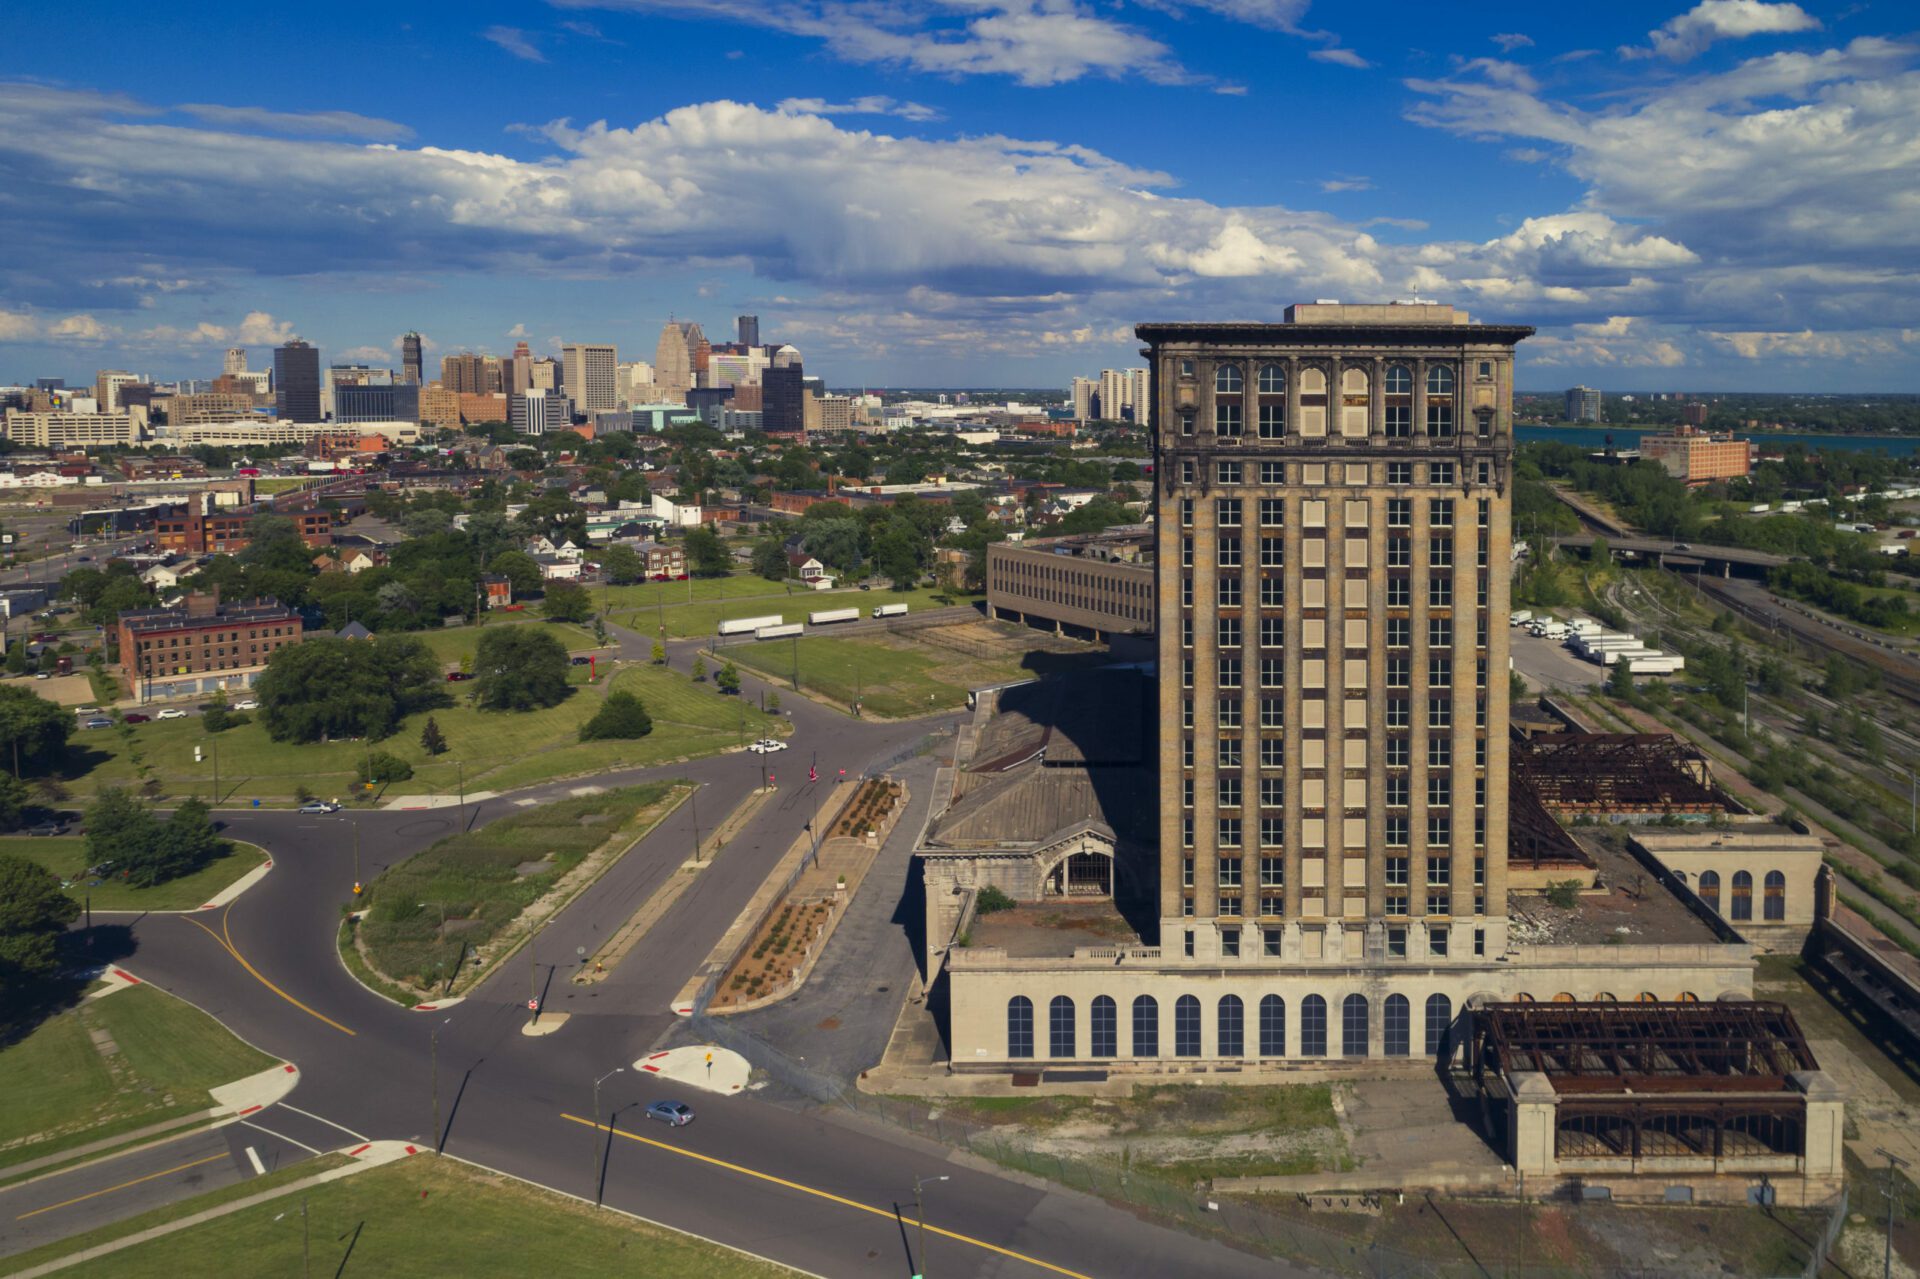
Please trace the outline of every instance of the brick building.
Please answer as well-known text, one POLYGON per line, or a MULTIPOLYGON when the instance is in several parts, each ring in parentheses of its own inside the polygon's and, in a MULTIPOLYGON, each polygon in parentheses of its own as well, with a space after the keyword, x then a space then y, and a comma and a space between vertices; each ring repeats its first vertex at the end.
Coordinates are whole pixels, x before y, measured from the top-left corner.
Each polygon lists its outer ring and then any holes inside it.
POLYGON ((1714 480, 1744 477, 1750 473, 1756 447, 1752 442, 1736 438, 1730 434, 1717 434, 1695 429, 1691 425, 1678 428, 1672 435, 1643 435, 1639 446, 1642 457, 1659 463, 1672 475, 1690 485, 1704 484, 1714 480))
POLYGON ((1050 622, 1059 630, 1069 627, 1093 632, 1097 639, 1112 633, 1150 633, 1154 630, 1155 586, 1151 531, 1142 525, 1094 534, 1016 543, 998 542, 988 544, 986 567, 988 616, 1050 622))
POLYGON ((216 593, 190 595, 180 606, 122 612, 116 625, 121 669, 138 697, 172 697, 251 685, 274 651, 301 640, 304 625, 298 612, 273 600, 223 604, 216 593))
MULTIPOLYGON (((157 517, 155 523, 155 540, 162 550, 183 554, 237 554, 250 544, 249 527, 257 512, 247 510, 211 512, 204 503, 173 508, 157 517)), ((332 544, 333 518, 329 511, 309 509, 278 512, 293 521, 304 543, 312 549, 332 544)))

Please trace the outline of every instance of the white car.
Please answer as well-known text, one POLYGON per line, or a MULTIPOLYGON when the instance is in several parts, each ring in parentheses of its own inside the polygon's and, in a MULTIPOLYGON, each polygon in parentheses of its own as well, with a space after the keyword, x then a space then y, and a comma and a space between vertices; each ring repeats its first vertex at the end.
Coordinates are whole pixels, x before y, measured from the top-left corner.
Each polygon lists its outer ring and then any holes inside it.
POLYGON ((259 701, 252 699, 246 699, 232 704, 231 709, 235 711, 247 711, 259 709, 259 701))
POLYGON ((782 740, 769 738, 770 739, 763 739, 762 744, 765 750, 769 752, 784 750, 788 748, 788 743, 782 740))
POLYGON ((747 745, 746 750, 755 753, 768 753, 769 748, 766 742, 762 740, 758 740, 747 745))
POLYGON ((177 708, 167 708, 157 712, 155 718, 159 720, 168 720, 183 719, 187 717, 187 712, 177 708))

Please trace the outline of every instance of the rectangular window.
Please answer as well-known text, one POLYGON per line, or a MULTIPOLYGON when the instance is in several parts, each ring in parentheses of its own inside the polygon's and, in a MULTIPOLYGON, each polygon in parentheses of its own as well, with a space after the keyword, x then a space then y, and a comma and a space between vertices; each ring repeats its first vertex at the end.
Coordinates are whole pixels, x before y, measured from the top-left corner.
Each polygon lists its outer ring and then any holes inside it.
POLYGON ((1215 429, 1218 436, 1229 438, 1241 437, 1243 427, 1242 408, 1238 403, 1228 403, 1222 402, 1215 405, 1215 429))
POLYGON ((1279 729, 1283 727, 1283 700, 1278 698, 1262 698, 1260 702, 1260 728, 1265 729, 1279 729))
POLYGON ((1429 471, 1429 483, 1438 486, 1450 486, 1456 482, 1456 468, 1454 463, 1438 461, 1430 464, 1429 471))
POLYGON ((1193 583, 1193 578, 1183 576, 1181 581, 1180 600, 1181 608, 1192 608, 1194 600, 1193 583))
POLYGON ((1230 499, 1216 499, 1216 523, 1221 528, 1238 527, 1241 522, 1241 500, 1236 498, 1230 499))
POLYGON ((1265 889, 1279 889, 1284 887, 1284 859, 1276 857, 1262 857, 1259 862, 1260 886, 1265 889))
POLYGON ((1278 576, 1267 576, 1260 579, 1259 593, 1260 605, 1264 608, 1281 607, 1284 602, 1284 592, 1283 579, 1278 576))
POLYGON ((1259 624, 1259 643, 1262 648, 1284 648, 1284 618, 1270 616, 1261 616, 1259 624))
POLYGON ((1387 568, 1408 568, 1411 564, 1411 540, 1404 537, 1390 537, 1386 544, 1387 568))
POLYGON ((1263 538, 1261 542, 1260 555, 1260 566, 1264 568, 1275 568, 1284 566, 1284 541, 1279 538, 1263 538))
POLYGON ((1404 737, 1391 737, 1386 740, 1386 762, 1389 767, 1404 767, 1409 764, 1410 746, 1409 740, 1404 737))
POLYGON ((1387 606, 1403 608, 1410 606, 1411 594, 1411 586, 1410 579, 1402 574, 1388 577, 1387 586, 1387 606))
POLYGON ((1218 843, 1221 848, 1238 848, 1241 842, 1241 821, 1237 818, 1220 818, 1217 823, 1218 843))
POLYGON ((1241 764, 1243 747, 1240 737, 1224 737, 1217 740, 1216 762, 1219 767, 1234 768, 1241 764))
MULTIPOLYGON (((1262 817, 1259 825, 1260 843, 1261 848, 1278 848, 1284 846, 1283 819, 1267 817, 1262 817)), ((1279 859, 1267 858, 1262 859, 1263 876, 1268 862, 1278 863, 1279 859)))
POLYGON ((1277 808, 1282 806, 1284 800, 1282 779, 1275 777, 1264 777, 1259 780, 1261 806, 1268 808, 1277 808))
MULTIPOLYGON (((1240 932, 1236 929, 1224 929, 1221 934, 1222 954, 1228 958, 1237 958, 1240 954, 1240 932)), ((1222 898, 1221 915, 1239 916, 1240 912, 1239 906, 1240 898, 1236 896, 1231 898, 1222 898), (1230 900, 1233 908, 1227 908, 1230 900)), ((1223 1041, 1221 1050, 1223 1055, 1227 1055, 1227 1044, 1223 1041)), ((1231 1055, 1240 1055, 1236 1046, 1231 1055)))
POLYGON ((1182 537, 1181 542, 1181 566, 1185 568, 1193 568, 1193 557, 1194 543, 1192 537, 1182 537))
POLYGON ((1451 766, 1451 738, 1447 736, 1435 735, 1428 738, 1426 757, 1429 768, 1442 768, 1451 766))
POLYGON ((1191 485, 1197 481, 1197 461, 1192 458, 1181 458, 1180 463, 1180 479, 1183 484, 1191 485))
POLYGON ((1217 675, 1217 685, 1222 689, 1231 689, 1240 687, 1241 675, 1241 660, 1233 657, 1223 657, 1218 660, 1217 675))
POLYGON ((1193 686, 1193 659, 1189 657, 1181 657, 1181 687, 1190 690, 1193 686))
POLYGON ((1241 620, 1237 617, 1223 617, 1217 618, 1217 645, 1223 649, 1239 648, 1243 642, 1241 620))
POLYGON ((1408 817, 1390 815, 1385 818, 1385 841, 1388 847, 1407 847, 1410 843, 1410 826, 1408 817))
POLYGON ((1405 774, 1389 774, 1385 781, 1385 804, 1389 807, 1406 807, 1410 799, 1410 780, 1405 774))
POLYGON ((1238 857, 1222 857, 1218 863, 1218 887, 1225 889, 1238 889, 1242 882, 1242 859, 1238 857))
POLYGON ((1262 402, 1258 408, 1258 434, 1260 439, 1270 440, 1283 438, 1285 433, 1285 404, 1272 404, 1262 402))
POLYGON ((1428 703, 1427 727, 1431 729, 1451 727, 1451 700, 1443 697, 1432 697, 1428 703))
POLYGON ((1452 660, 1445 656, 1430 657, 1428 682, 1430 687, 1439 688, 1449 687, 1452 682, 1452 660))
POLYGON ((1388 647, 1406 647, 1411 645, 1411 620, 1403 617, 1389 617, 1386 622, 1386 643, 1388 647))
POLYGON ((1239 807, 1241 802, 1241 781, 1237 775, 1221 775, 1216 780, 1217 803, 1221 807, 1239 807))
POLYGON ((1283 739, 1271 738, 1262 738, 1260 744, 1260 766, 1264 769, 1285 767, 1285 744, 1283 739))
POLYGON ((1192 436, 1194 431, 1195 414, 1189 410, 1184 410, 1179 413, 1179 433, 1183 436, 1192 436))
POLYGON ((1443 847, 1451 845, 1451 818, 1444 814, 1429 813, 1427 839, 1429 846, 1443 847))
MULTIPOLYGON (((1446 957, 1448 953, 1449 931, 1446 927, 1437 927, 1429 930, 1429 954, 1436 957, 1446 957)), ((1482 953, 1483 948, 1482 933, 1476 929, 1476 954, 1482 953)), ((1444 913, 1444 910, 1440 912, 1429 911, 1429 913, 1444 913)))
POLYGON ((1241 703, 1236 699, 1221 699, 1218 704, 1218 726, 1223 730, 1241 728, 1241 703))
POLYGON ((1437 402, 1430 400, 1427 405, 1427 433, 1432 437, 1444 439, 1451 438, 1454 432, 1453 404, 1449 401, 1437 402))
POLYGON ((1385 858, 1385 884, 1390 887, 1406 887, 1409 882, 1409 858, 1403 856, 1385 858))
POLYGON ((1435 536, 1429 538, 1429 565, 1434 568, 1447 568, 1453 565, 1453 542, 1450 536, 1435 536))
POLYGON ((1409 462, 1391 462, 1387 464, 1386 477, 1387 484, 1391 486, 1410 486, 1413 481, 1413 464, 1409 462))
POLYGON ((1430 617, 1429 622, 1429 632, 1428 643, 1430 647, 1450 647, 1453 641, 1453 631, 1451 619, 1441 617, 1430 617))
POLYGON ((1181 498, 1179 504, 1179 519, 1182 527, 1192 527, 1194 522, 1194 498, 1181 498))
POLYGON ((1433 499, 1429 504, 1429 525, 1433 528, 1450 528, 1454 521, 1454 499, 1433 499))
POLYGON ((1260 526, 1271 528, 1284 526, 1284 500, 1279 498, 1260 498, 1258 504, 1260 526))
POLYGON ((1391 697, 1386 701, 1386 726, 1390 729, 1404 729, 1410 726, 1410 708, 1408 698, 1391 697))
POLYGON ((1436 576, 1428 580, 1428 603, 1430 607, 1452 607, 1452 581, 1450 577, 1436 576))
POLYGON ((1394 926, 1386 929, 1387 953, 1389 958, 1405 958, 1407 954, 1407 929, 1403 926, 1394 926))
POLYGON ((1411 406, 1406 404, 1387 404, 1384 410, 1384 431, 1387 438, 1404 439, 1411 437, 1411 406))
POLYGON ((1237 485, 1241 483, 1242 473, 1242 464, 1237 461, 1218 461, 1216 465, 1216 483, 1223 485, 1237 485))
POLYGON ((1281 659, 1269 658, 1260 658, 1260 687, 1264 689, 1279 688, 1284 685, 1284 663, 1281 659))
POLYGON ((1410 528, 1412 523, 1412 500, 1408 498, 1388 498, 1387 503, 1387 523, 1389 528, 1410 528))
POLYGON ((1284 470, 1284 464, 1276 461, 1262 461, 1259 465, 1260 483, 1267 485, 1279 485, 1285 483, 1284 470))
POLYGON ((1239 607, 1241 603, 1242 580, 1236 575, 1220 576, 1216 581, 1217 607, 1239 607))
POLYGON ((1220 537, 1217 542, 1217 566, 1221 568, 1237 568, 1241 566, 1241 543, 1239 537, 1220 537))

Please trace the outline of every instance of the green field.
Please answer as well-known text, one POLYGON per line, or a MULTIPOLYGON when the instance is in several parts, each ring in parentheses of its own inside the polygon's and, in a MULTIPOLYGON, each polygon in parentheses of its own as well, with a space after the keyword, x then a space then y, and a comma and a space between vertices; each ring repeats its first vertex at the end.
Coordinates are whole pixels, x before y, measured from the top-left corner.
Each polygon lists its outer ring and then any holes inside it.
POLYGON ((970 657, 910 636, 804 636, 794 639, 726 645, 718 652, 782 685, 790 685, 797 653, 800 690, 849 706, 858 700, 864 713, 889 718, 906 718, 963 706, 969 689, 1107 661, 1098 651, 1066 655, 1038 652, 1022 656, 1009 650, 1004 656, 970 657))
POLYGON ((67 894, 77 900, 89 899, 95 911, 194 910, 230 884, 260 866, 267 858, 265 851, 245 842, 231 845, 232 851, 195 873, 145 889, 108 878, 91 887, 84 876, 89 863, 83 836, 40 837, 9 836, 0 839, 0 851, 22 857, 44 867, 68 882, 67 894))
POLYGON ((774 592, 759 598, 738 598, 717 602, 673 605, 670 593, 664 606, 653 612, 642 611, 617 615, 614 620, 650 636, 664 623, 669 636, 683 638, 713 635, 721 620, 778 615, 786 622, 804 622, 810 611, 858 607, 870 618, 873 608, 883 604, 907 603, 913 613, 951 605, 975 604, 984 596, 942 592, 930 587, 912 591, 874 590, 794 591, 790 596, 781 594, 777 584, 762 582, 774 592), (946 603, 934 599, 939 595, 946 603))
MULTIPOLYGON (((376 1275, 399 1279, 438 1279, 442 1276, 505 1277, 545 1270, 574 1279, 645 1276, 649 1279, 706 1279, 710 1276, 776 1279, 793 1271, 447 1159, 416 1156, 261 1204, 76 1266, 63 1274, 169 1279, 185 1274, 235 1276, 376 1275)), ((95 1241, 81 1238, 34 1252, 32 1262, 77 1251, 95 1241)), ((189 1201, 143 1220, 149 1226, 199 1210, 200 1201, 189 1201)))
MULTIPOLYGON (((505 789, 612 767, 638 767, 722 750, 771 733, 773 720, 740 699, 719 695, 710 683, 695 684, 684 674, 644 664, 626 666, 610 676, 603 662, 598 684, 586 685, 587 667, 571 668, 579 689, 559 706, 528 712, 481 711, 465 703, 470 684, 449 684, 457 704, 407 718, 399 732, 373 746, 411 762, 416 777, 388 788, 383 794, 454 793, 463 776, 466 791, 505 789), (654 721, 653 734, 635 741, 580 743, 577 730, 596 711, 609 686, 632 692, 644 701, 654 721), (418 740, 428 714, 435 718, 450 748, 445 754, 429 758, 418 740)), ((360 741, 300 744, 273 742, 257 721, 210 736, 197 718, 134 725, 128 732, 165 794, 210 796, 217 753, 222 805, 244 805, 256 797, 271 801, 293 798, 302 785, 323 798, 349 797, 356 767, 370 746, 360 741), (201 763, 193 760, 196 745, 207 751, 201 763)), ((81 790, 106 785, 136 786, 140 780, 121 733, 100 732, 74 739, 87 765, 73 781, 81 790)))
POLYGON ((625 586, 595 586, 590 588, 597 606, 608 606, 615 612, 725 600, 761 595, 778 596, 787 594, 786 585, 754 575, 739 574, 721 578, 693 578, 686 582, 644 583, 625 586))
POLYGON ((671 809, 665 802, 677 788, 665 782, 613 790, 528 808, 472 832, 450 836, 376 877, 367 887, 368 912, 358 925, 365 954, 377 973, 427 986, 446 979, 467 947, 482 947, 591 853, 612 841, 624 844, 637 840, 671 809), (519 873, 536 863, 545 866, 539 873, 519 873))
POLYGON ((142 985, 84 1003, 50 1018, 0 1054, 0 1155, 1 1167, 203 1110, 213 1104, 207 1090, 273 1067, 277 1062, 237 1040, 213 1019, 155 988, 142 985), (93 1032, 105 1032, 99 1043, 93 1032))
POLYGON ((600 646, 589 629, 569 623, 544 621, 529 609, 529 614, 512 615, 512 620, 491 619, 479 626, 463 626, 416 633, 439 661, 449 664, 472 658, 476 652, 480 637, 489 630, 502 625, 538 625, 556 635, 570 652, 586 653, 600 646))

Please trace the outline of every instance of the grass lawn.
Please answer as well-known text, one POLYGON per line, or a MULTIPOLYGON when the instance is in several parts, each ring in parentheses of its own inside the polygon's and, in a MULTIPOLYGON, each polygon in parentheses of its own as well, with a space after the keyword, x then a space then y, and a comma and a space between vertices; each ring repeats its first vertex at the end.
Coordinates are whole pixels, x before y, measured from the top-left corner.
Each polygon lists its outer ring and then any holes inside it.
POLYGON ((676 788, 672 783, 656 783, 573 798, 521 811, 478 830, 447 837, 412 858, 385 871, 367 886, 368 912, 358 926, 367 957, 380 975, 431 985, 446 979, 466 948, 485 945, 580 862, 604 844, 627 844, 637 839, 668 811, 665 802, 676 788), (521 874, 520 867, 542 863, 540 872, 521 874))
POLYGON ((663 621, 670 637, 712 636, 722 620, 779 615, 786 622, 804 622, 811 611, 858 607, 870 618, 873 608, 883 604, 906 603, 913 612, 948 606, 934 601, 936 594, 949 598, 954 605, 976 603, 982 596, 943 592, 929 587, 906 592, 887 590, 854 590, 814 591, 795 588, 791 595, 783 594, 781 585, 757 579, 722 579, 756 581, 769 589, 762 598, 736 598, 714 602, 686 604, 683 592, 677 605, 670 589, 663 598, 664 607, 651 611, 643 608, 632 613, 617 613, 615 620, 644 634, 655 634, 663 621))
POLYGON ((79 901, 90 896, 94 911, 193 910, 265 861, 268 855, 254 844, 233 843, 232 851, 195 873, 147 889, 108 879, 91 886, 83 877, 89 863, 83 836, 34 837, 0 837, 0 851, 22 857, 46 868, 68 882, 68 895, 79 901))
POLYGON ((787 593, 783 583, 771 581, 755 575, 738 574, 720 578, 693 578, 686 582, 644 583, 622 586, 597 585, 590 588, 597 606, 606 601, 614 612, 639 609, 652 610, 663 605, 668 608, 701 602, 710 602, 762 595, 783 595, 787 593))
POLYGON ((0 1053, 0 1162, 4 1166, 205 1109, 212 1104, 207 1090, 275 1066, 275 1060, 245 1045, 200 1010, 144 984, 60 1012, 0 1053))
MULTIPOLYGON (((598 683, 586 686, 587 667, 570 668, 578 691, 558 706, 527 712, 483 711, 466 704, 468 684, 448 685, 456 704, 409 717, 394 736, 373 745, 413 764, 415 778, 388 788, 383 794, 453 793, 463 780, 467 791, 504 789, 616 766, 643 766, 717 751, 771 733, 774 719, 681 673, 643 664, 619 670, 611 679, 603 662, 598 683), (644 701, 655 724, 652 735, 632 742, 579 743, 578 730, 595 713, 610 686, 633 692, 644 701), (429 757, 418 740, 430 713, 450 747, 445 754, 429 757)), ((256 796, 268 800, 292 798, 302 786, 323 797, 347 797, 369 744, 358 741, 298 744, 272 741, 257 721, 210 736, 197 718, 133 725, 124 733, 78 734, 69 753, 80 761, 73 783, 82 791, 105 785, 136 786, 140 781, 130 750, 136 747, 165 794, 210 796, 216 757, 210 749, 202 763, 194 761, 194 747, 217 747, 221 803, 243 805, 256 796)))
POLYGON ((719 651, 729 658, 785 685, 791 681, 797 644, 800 691, 816 693, 848 706, 858 699, 866 713, 891 718, 904 718, 962 706, 971 688, 1107 660, 1103 653, 1064 655, 1036 652, 1022 656, 1010 649, 976 656, 942 647, 926 636, 848 636, 808 635, 794 639, 733 644, 719 651))
POLYGON ((589 629, 570 623, 546 621, 531 613, 531 606, 528 614, 510 615, 511 619, 491 618, 483 625, 454 627, 416 633, 438 661, 449 664, 472 658, 477 649, 480 637, 489 630, 504 625, 537 625, 555 634, 570 651, 587 652, 600 646, 589 629))
MULTIPOLYGON (((403 1279, 449 1276, 518 1276, 550 1266, 571 1279, 642 1275, 652 1279, 702 1279, 719 1275, 771 1279, 795 1273, 678 1233, 646 1224, 451 1160, 422 1155, 360 1173, 114 1253, 64 1272, 76 1276, 170 1279, 182 1274, 299 1275, 306 1264, 302 1238, 311 1239, 311 1274, 377 1275, 403 1279), (306 1221, 300 1215, 300 1198, 306 1200, 306 1221)), ((172 1210, 174 1218, 198 1209, 198 1200, 172 1210)))

